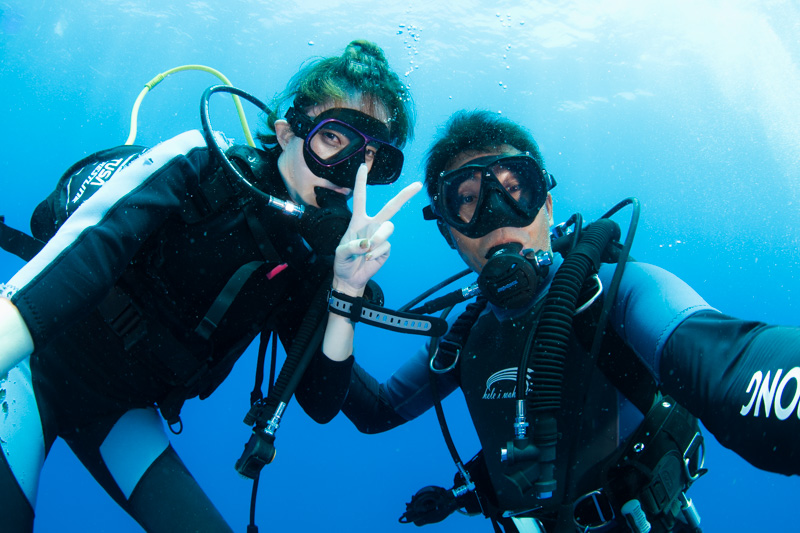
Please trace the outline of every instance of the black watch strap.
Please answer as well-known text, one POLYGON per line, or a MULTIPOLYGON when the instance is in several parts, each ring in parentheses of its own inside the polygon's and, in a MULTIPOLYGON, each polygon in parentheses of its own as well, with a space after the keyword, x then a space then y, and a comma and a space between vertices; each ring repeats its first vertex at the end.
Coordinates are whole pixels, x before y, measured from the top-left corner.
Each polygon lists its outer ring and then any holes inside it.
POLYGON ((444 319, 413 313, 397 311, 378 306, 371 303, 363 297, 353 297, 331 289, 328 301, 328 308, 330 312, 348 318, 353 322, 362 322, 377 327, 393 331, 435 337, 443 335, 447 331, 448 325, 444 319))

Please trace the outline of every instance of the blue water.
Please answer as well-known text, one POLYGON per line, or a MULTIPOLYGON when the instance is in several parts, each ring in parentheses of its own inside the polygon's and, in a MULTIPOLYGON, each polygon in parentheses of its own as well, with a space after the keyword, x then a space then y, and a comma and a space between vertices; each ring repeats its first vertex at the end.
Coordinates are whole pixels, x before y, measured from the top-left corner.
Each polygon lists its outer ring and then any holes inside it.
MULTIPOLYGON (((412 89, 418 109, 417 140, 409 146, 402 184, 421 178, 421 158, 437 127, 456 109, 482 107, 501 112, 531 128, 559 185, 554 191, 556 220, 564 220, 575 210, 592 220, 623 197, 637 196, 643 204, 642 219, 633 252, 637 259, 661 265, 687 281, 714 306, 730 315, 797 325, 800 227, 800 8, 793 0, 546 2, 447 2, 281 2, 230 0, 223 2, 20 0, 0 3, 0 139, 1 213, 11 225, 25 229, 31 212, 67 166, 86 154, 126 141, 131 107, 143 84, 159 73, 180 64, 201 63, 220 69, 236 85, 266 100, 281 88, 307 57, 337 54, 354 37, 375 40, 412 89)), ((410 495, 425 484, 451 485, 453 469, 433 414, 377 437, 360 434, 341 416, 326 426, 316 425, 293 403, 277 436, 278 456, 262 475, 257 521, 262 531, 409 531, 415 527, 396 523, 410 495)), ((183 413, 185 432, 171 440, 193 473, 237 531, 245 531, 251 486, 232 469, 250 430, 240 422, 246 410, 255 360, 252 348, 212 399, 188 402, 183 413)), ((794 530, 797 480, 756 470, 709 438, 708 475, 691 490, 707 532, 794 530)), ((46 463, 40 486, 36 532, 141 531, 108 499, 60 441, 46 463)), ((394 307, 463 266, 421 214, 422 196, 397 216, 392 258, 377 278, 394 307)), ((170 77, 147 96, 140 111, 138 144, 151 145, 199 125, 198 106, 201 90, 217 81, 209 75, 191 72, 170 77)), ((419 339, 359 328, 357 359, 380 379, 386 377, 417 345, 419 339)), ((459 396, 444 402, 462 456, 474 453, 478 444, 459 396)), ((243 137, 226 96, 213 103, 214 126, 241 141, 243 137)), ((485 519, 455 516, 425 531, 492 531, 485 519)), ((0 279, 8 279, 22 263, 6 253, 0 256, 0 279)), ((373 213, 396 187, 388 191, 369 191, 373 213)))

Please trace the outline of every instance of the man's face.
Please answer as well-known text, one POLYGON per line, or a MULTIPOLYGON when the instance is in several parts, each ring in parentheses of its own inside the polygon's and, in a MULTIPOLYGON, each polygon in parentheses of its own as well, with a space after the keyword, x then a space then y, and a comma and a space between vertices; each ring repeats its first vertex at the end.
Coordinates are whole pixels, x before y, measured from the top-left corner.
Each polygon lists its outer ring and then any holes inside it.
MULTIPOLYGON (((490 249, 498 245, 509 243, 518 243, 522 245, 522 249, 545 250, 550 250, 550 239, 549 228, 553 224, 552 207, 552 197, 548 192, 546 201, 531 224, 525 227, 504 227, 496 229, 480 238, 469 238, 449 226, 449 230, 455 241, 457 250, 466 264, 473 270, 479 273, 487 262, 486 255, 490 249)), ((468 152, 462 153, 453 158, 445 171, 457 169, 477 158, 494 155, 517 155, 523 153, 509 145, 502 145, 496 151, 478 152, 468 152)), ((497 177, 503 182, 502 176, 497 177)))

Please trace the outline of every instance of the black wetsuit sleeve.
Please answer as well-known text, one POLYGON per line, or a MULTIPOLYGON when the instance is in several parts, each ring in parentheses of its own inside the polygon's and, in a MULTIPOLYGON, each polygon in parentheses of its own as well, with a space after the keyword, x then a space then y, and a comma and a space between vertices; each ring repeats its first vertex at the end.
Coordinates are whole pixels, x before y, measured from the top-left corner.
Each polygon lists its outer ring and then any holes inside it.
POLYGON ((350 379, 349 390, 342 409, 345 414, 362 433, 378 433, 386 431, 405 423, 406 419, 399 415, 392 406, 387 396, 385 385, 379 384, 377 380, 357 364, 354 364, 350 379))
POLYGON ((318 350, 307 368, 295 393, 298 402, 307 414, 317 422, 323 424, 329 422, 338 414, 347 395, 351 373, 355 359, 351 356, 343 361, 334 361, 325 356, 322 350, 318 350))
MULTIPOLYGON (((342 409, 345 414, 361 432, 376 433, 386 431, 415 418, 430 409, 435 404, 430 378, 428 350, 429 346, 425 344, 399 367, 386 381, 380 383, 356 363, 354 366, 349 385, 349 391, 342 409)), ((459 386, 455 370, 436 376, 437 389, 440 398, 445 398, 459 386)))
POLYGON ((326 423, 332 420, 341 409, 360 431, 367 433, 376 433, 388 430, 407 421, 396 413, 387 398, 384 387, 356 363, 353 355, 341 362, 333 361, 318 350, 305 372, 295 395, 302 408, 318 423, 326 423))
POLYGON ((758 468, 784 474, 800 474, 800 441, 797 437, 800 423, 800 328, 771 326, 760 322, 745 321, 708 311, 693 315, 681 323, 668 339, 661 360, 660 373, 664 390, 689 409, 723 445, 731 449, 758 468))

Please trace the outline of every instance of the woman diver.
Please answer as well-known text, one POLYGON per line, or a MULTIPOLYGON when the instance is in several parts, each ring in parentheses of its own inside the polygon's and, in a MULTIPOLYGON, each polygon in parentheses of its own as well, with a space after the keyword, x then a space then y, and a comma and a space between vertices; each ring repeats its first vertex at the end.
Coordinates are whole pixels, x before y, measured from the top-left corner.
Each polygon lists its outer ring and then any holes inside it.
MULTIPOLYGON (((378 266, 388 253, 389 219, 420 185, 408 186, 373 219, 363 214, 366 184, 389 184, 399 177, 404 159, 400 150, 413 133, 413 111, 409 93, 376 44, 361 40, 351 42, 340 57, 323 58, 306 65, 290 82, 267 119, 268 134, 259 135, 264 150, 232 148, 227 152, 241 170, 239 183, 224 172, 199 131, 188 132, 120 162, 112 178, 67 219, 59 229, 50 226, 47 245, 0 289, 0 384, 5 418, 0 426, 0 493, 4 532, 32 531, 40 470, 55 439, 60 436, 109 495, 148 532, 231 531, 229 526, 196 482, 170 444, 156 406, 173 430, 180 427, 179 411, 185 399, 210 396, 258 333, 276 332, 285 346, 291 345, 314 296, 330 287, 331 256, 346 228, 362 236, 378 266), (265 195, 298 205, 316 216, 297 220, 266 204, 265 195), (352 219, 345 202, 359 186, 352 219), (284 119, 277 112, 291 100, 284 119)), ((86 175, 96 167, 78 169, 86 175)))

